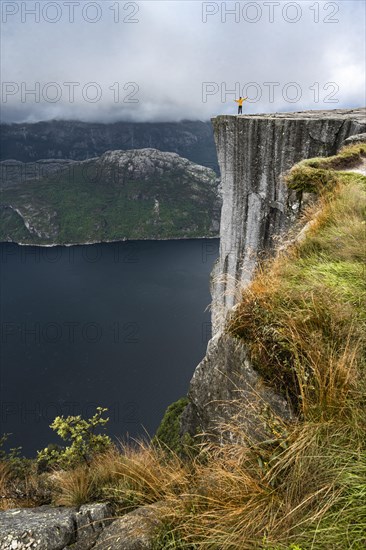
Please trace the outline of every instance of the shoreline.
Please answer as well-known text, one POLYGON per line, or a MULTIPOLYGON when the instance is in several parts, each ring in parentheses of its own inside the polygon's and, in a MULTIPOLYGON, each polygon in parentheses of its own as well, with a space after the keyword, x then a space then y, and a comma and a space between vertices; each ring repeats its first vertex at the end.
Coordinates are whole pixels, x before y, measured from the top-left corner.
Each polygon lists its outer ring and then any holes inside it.
POLYGON ((36 243, 26 243, 9 240, 7 241, 0 241, 0 244, 14 244, 23 247, 53 248, 59 247, 63 247, 67 248, 79 246, 86 246, 100 244, 124 243, 131 242, 156 241, 161 241, 204 240, 211 240, 220 239, 219 235, 215 236, 201 236, 197 237, 155 238, 147 238, 133 239, 125 238, 121 239, 89 241, 85 242, 65 243, 44 244, 36 243))

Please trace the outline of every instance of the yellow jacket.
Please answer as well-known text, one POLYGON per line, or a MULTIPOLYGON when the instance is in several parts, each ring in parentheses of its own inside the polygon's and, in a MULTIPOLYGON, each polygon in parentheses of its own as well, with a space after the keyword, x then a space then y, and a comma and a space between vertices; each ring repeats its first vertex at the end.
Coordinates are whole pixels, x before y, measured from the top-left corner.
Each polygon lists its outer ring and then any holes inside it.
POLYGON ((239 106, 242 106, 244 101, 248 99, 247 96, 246 98, 242 98, 238 100, 233 100, 238 103, 239 106))

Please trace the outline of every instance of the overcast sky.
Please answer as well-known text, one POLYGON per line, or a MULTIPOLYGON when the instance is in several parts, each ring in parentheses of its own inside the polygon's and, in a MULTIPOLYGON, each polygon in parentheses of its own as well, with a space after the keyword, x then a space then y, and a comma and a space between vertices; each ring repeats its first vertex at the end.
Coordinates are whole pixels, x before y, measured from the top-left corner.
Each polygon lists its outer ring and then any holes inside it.
POLYGON ((34 121, 58 118, 97 121, 131 120, 140 121, 175 121, 185 119, 207 120, 217 114, 236 112, 235 96, 244 95, 250 96, 243 110, 249 113, 354 107, 365 105, 365 4, 362 0, 330 1, 216 2, 154 0, 138 2, 96 1, 18 2, 2 0, 2 46, 1 50, 2 82, 2 122, 34 121))

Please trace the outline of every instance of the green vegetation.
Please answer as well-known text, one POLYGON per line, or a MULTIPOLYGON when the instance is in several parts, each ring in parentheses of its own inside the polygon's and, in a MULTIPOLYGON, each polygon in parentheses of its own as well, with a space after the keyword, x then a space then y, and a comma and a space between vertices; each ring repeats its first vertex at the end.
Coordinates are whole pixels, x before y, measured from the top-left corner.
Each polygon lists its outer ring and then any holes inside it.
POLYGON ((51 498, 51 492, 48 480, 45 476, 39 475, 37 467, 36 461, 21 456, 21 447, 11 448, 7 453, 3 448, 11 434, 4 434, 0 439, 0 510, 10 508, 34 506, 35 502, 39 505, 45 504, 49 502, 51 498))
POLYGON ((184 410, 189 403, 188 398, 182 398, 171 404, 167 409, 153 439, 153 443, 173 452, 182 457, 187 456, 195 452, 195 440, 187 434, 181 435, 180 432, 180 424, 181 416, 184 410))
POLYGON ((343 170, 349 168, 353 168, 360 164, 366 156, 366 143, 356 143, 356 144, 343 147, 336 155, 328 157, 321 157, 308 159, 298 164, 302 165, 306 165, 315 168, 343 170))
MULTIPOLYGON (((309 407, 315 415, 325 416, 339 398, 336 392, 343 387, 343 377, 352 376, 352 363, 358 364, 366 318, 364 309, 365 287, 363 274, 365 255, 364 242, 365 177, 352 173, 329 173, 329 179, 321 194, 320 201, 306 216, 313 220, 305 239, 267 265, 263 267, 244 295, 241 304, 230 322, 227 330, 247 343, 255 367, 264 377, 290 397, 293 405, 305 415, 304 406, 309 407), (309 392, 306 399, 301 391, 309 392), (312 385, 306 382, 311 379, 312 385)), ((316 178, 319 169, 305 167, 306 175, 313 170, 316 178)))
MULTIPOLYGON (((221 444, 200 439, 196 456, 179 456, 179 418, 187 401, 183 399, 169 407, 153 444, 144 443, 119 449, 111 445, 106 452, 95 454, 89 462, 67 470, 59 466, 48 475, 53 503, 78 504, 96 499, 113 501, 120 514, 146 504, 158 503, 163 525, 156 531, 155 548, 163 549, 262 550, 360 550, 366 548, 366 456, 365 361, 362 353, 365 343, 364 287, 366 178, 355 173, 339 172, 325 169, 322 185, 316 186, 319 201, 305 212, 302 223, 307 229, 275 258, 261 266, 227 325, 227 331, 245 343, 253 363, 265 380, 289 398, 297 414, 296 421, 286 423, 279 418, 271 419, 273 438, 261 443, 251 442, 237 419, 233 419, 230 428, 233 442, 221 444)), ((304 171, 306 183, 318 177, 318 167, 312 167, 309 160, 306 167, 302 162, 289 173, 304 171)))
POLYGON ((349 169, 358 165, 366 155, 366 143, 360 143, 353 145, 344 147, 337 155, 329 157, 322 157, 310 159, 305 159, 293 167, 287 176, 286 181, 289 188, 298 191, 320 193, 324 189, 336 184, 338 180, 338 175, 336 170, 349 169))
POLYGON ((174 525, 168 522, 163 522, 162 526, 157 530, 155 537, 152 543, 152 550, 195 550, 199 548, 194 544, 186 543, 180 535, 179 532, 175 532, 174 525))
MULTIPOLYGON (((4 206, 0 212, 0 241, 12 240, 32 244, 62 244, 145 239, 193 238, 207 236, 217 236, 217 230, 212 230, 212 220, 219 220, 220 206, 215 185, 211 183, 204 183, 179 166, 162 175, 154 174, 146 178, 134 179, 127 173, 108 171, 101 172, 101 167, 96 160, 73 166, 72 174, 68 168, 57 174, 4 188, 1 193, 1 201, 4 206), (28 232, 20 215, 11 210, 9 206, 20 211, 33 229, 28 232), (155 212, 156 198, 159 202, 159 212, 155 212)), ((213 180, 216 175, 212 172, 213 180)))
POLYGON ((10 208, 0 207, 0 240, 7 240, 7 236, 11 236, 14 242, 26 242, 29 238, 29 233, 25 225, 23 220, 19 214, 10 208))
POLYGON ((107 412, 107 408, 97 407, 95 415, 87 420, 81 418, 81 416, 56 417, 50 427, 65 441, 69 441, 70 445, 60 449, 53 445, 47 447, 38 453, 37 461, 42 468, 48 468, 51 466, 57 466, 67 469, 86 463, 89 467, 93 456, 105 452, 111 445, 111 441, 110 437, 104 434, 94 433, 99 429, 104 429, 110 418, 102 418, 103 414, 107 412))

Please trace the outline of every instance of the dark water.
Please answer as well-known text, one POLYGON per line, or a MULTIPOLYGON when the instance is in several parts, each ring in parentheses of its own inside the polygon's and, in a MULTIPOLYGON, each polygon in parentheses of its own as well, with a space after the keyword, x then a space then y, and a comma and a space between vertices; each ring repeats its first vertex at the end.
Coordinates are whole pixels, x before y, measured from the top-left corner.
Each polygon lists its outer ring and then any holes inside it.
POLYGON ((92 416, 97 405, 109 407, 109 433, 115 437, 138 436, 146 432, 153 434, 168 404, 185 395, 195 367, 204 355, 210 334, 210 313, 204 309, 210 304, 209 276, 218 253, 218 240, 160 241, 149 241, 48 249, 21 247, 10 244, 0 244, 1 266, 1 388, 0 433, 11 432, 10 446, 22 446, 25 454, 30 455, 58 438, 48 426, 56 415, 80 414, 86 417, 92 416))

